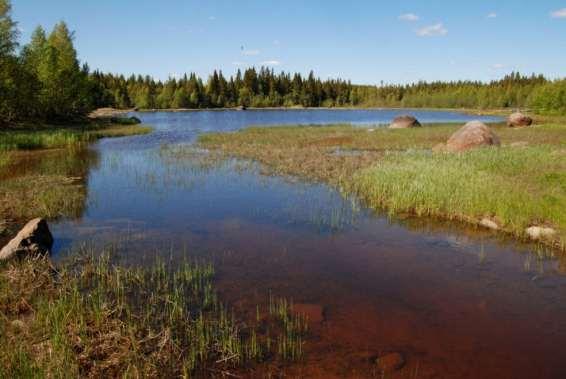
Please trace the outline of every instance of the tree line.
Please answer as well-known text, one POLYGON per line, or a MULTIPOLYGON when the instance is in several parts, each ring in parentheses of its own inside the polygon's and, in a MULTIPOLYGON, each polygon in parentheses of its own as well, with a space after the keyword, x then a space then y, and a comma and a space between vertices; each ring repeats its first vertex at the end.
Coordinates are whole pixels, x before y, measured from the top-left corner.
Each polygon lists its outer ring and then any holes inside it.
POLYGON ((48 33, 40 26, 34 31, 28 44, 20 46, 17 25, 11 17, 11 5, 9 0, 0 0, 0 124, 4 125, 27 120, 53 122, 65 122, 79 120, 95 108, 104 107, 151 109, 199 109, 243 106, 250 107, 389 107, 472 108, 480 109, 497 108, 531 108, 542 113, 555 114, 566 114, 566 79, 551 81, 540 75, 525 76, 518 73, 512 73, 499 80, 487 83, 478 81, 426 82, 404 85, 355 85, 344 79, 320 79, 311 71, 307 76, 275 71, 267 67, 249 68, 227 77, 220 71, 214 71, 205 81, 194 73, 163 81, 147 76, 135 75, 127 76, 91 71, 88 66, 79 62, 73 42, 73 34, 64 22, 60 22, 48 33))
POLYGON ((181 79, 171 78, 164 82, 155 80, 151 77, 114 75, 94 72, 92 76, 100 92, 100 105, 110 105, 120 108, 163 109, 180 109, 219 108, 241 106, 264 107, 385 107, 490 109, 497 108, 531 108, 546 113, 566 114, 566 80, 550 81, 541 75, 526 76, 513 72, 502 79, 487 83, 475 81, 435 82, 421 82, 405 85, 382 85, 378 86, 356 85, 341 79, 320 80, 311 72, 306 78, 297 73, 292 75, 286 72, 276 73, 271 69, 262 67, 258 70, 252 67, 227 78, 219 71, 215 71, 205 82, 195 74, 185 75, 181 79))

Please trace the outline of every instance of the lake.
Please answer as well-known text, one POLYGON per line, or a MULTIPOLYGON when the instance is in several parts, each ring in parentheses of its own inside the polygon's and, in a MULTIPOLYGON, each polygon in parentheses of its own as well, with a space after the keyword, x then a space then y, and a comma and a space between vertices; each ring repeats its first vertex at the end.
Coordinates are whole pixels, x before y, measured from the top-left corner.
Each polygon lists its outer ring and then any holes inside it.
MULTIPOLYGON (((114 244, 125 264, 146 264, 158 256, 173 263, 187 255, 216 262, 218 288, 223 300, 242 312, 255 312, 255 304, 265 302, 269 294, 289 298, 311 314, 311 330, 305 347, 306 361, 283 369, 289 376, 334 377, 375 377, 374 357, 385 352, 400 352, 406 359, 405 368, 392 377, 415 378, 498 378, 566 377, 566 361, 559 348, 566 344, 566 263, 532 245, 524 245, 493 232, 435 220, 404 217, 393 218, 367 210, 354 199, 345 198, 331 187, 287 177, 267 176, 257 164, 235 160, 218 162, 209 160, 207 152, 196 149, 188 156, 177 157, 174 147, 192 145, 199 134, 213 131, 232 132, 250 125, 351 123, 363 127, 386 124, 403 110, 257 110, 251 111, 215 111, 138 113, 134 114, 156 129, 149 135, 103 140, 76 154, 77 174, 84 179, 85 201, 76 213, 53 224, 56 260, 65 256, 67 250, 82 244, 114 244)), ((451 112, 411 111, 422 122, 464 122, 474 119, 498 121, 495 117, 481 117, 451 112)), ((58 153, 41 158, 41 167, 61 159, 58 153)))

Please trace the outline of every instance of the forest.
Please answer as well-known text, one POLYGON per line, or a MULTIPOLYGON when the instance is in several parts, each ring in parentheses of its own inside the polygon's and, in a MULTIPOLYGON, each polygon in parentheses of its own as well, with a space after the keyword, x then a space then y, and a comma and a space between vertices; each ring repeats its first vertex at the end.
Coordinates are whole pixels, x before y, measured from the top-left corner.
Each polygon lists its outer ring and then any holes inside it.
POLYGON ((566 79, 549 80, 539 74, 527 76, 514 72, 501 79, 487 83, 478 81, 426 82, 403 85, 357 85, 343 79, 319 79, 312 70, 309 74, 279 72, 266 67, 251 67, 227 77, 220 71, 215 71, 205 80, 193 73, 163 81, 150 76, 113 74, 90 70, 88 65, 79 61, 73 41, 75 35, 64 22, 60 22, 48 33, 40 26, 36 27, 28 44, 20 45, 17 23, 11 18, 11 3, 7 0, 0 0, 0 126, 28 121, 56 123, 81 121, 91 110, 102 107, 149 109, 200 109, 237 107, 404 107, 492 109, 497 108, 528 108, 543 114, 566 114, 566 79))

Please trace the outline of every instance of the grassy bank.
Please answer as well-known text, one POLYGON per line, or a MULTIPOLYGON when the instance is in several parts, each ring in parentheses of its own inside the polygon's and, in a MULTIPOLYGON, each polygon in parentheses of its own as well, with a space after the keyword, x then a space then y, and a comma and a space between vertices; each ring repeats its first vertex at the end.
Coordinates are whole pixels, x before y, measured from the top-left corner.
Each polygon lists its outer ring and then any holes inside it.
POLYGON ((50 126, 23 126, 0 131, 0 221, 7 219, 16 223, 25 221, 34 217, 54 218, 63 216, 70 217, 79 216, 85 207, 86 191, 85 185, 89 167, 97 162, 97 153, 83 149, 87 144, 100 138, 125 136, 148 133, 152 130, 148 126, 113 124, 93 122, 82 126, 54 127, 50 126))
POLYGON ((210 264, 185 261, 174 269, 159 262, 148 268, 125 268, 112 263, 112 253, 76 252, 74 258, 54 271, 48 259, 30 259, 0 265, 0 343, 11 348, 0 350, 0 377, 192 377, 227 376, 263 363, 280 365, 300 359, 303 353, 303 339, 307 329, 306 319, 293 311, 292 303, 271 298, 258 307, 252 320, 242 319, 219 301, 214 286, 214 269, 210 264))
POLYGON ((63 128, 59 127, 47 126, 32 128, 16 128, 0 131, 0 150, 6 151, 11 150, 21 150, 59 148, 73 146, 94 141, 101 138, 110 137, 118 137, 141 134, 146 134, 151 132, 151 128, 143 125, 101 124, 94 123, 90 125, 63 128))
POLYGON ((563 212, 566 207, 566 125, 557 123, 550 123, 528 128, 514 129, 498 124, 492 125, 504 145, 499 149, 482 149, 461 154, 433 154, 431 148, 444 141, 462 125, 440 124, 405 130, 373 129, 357 128, 346 125, 323 127, 287 127, 253 128, 230 134, 208 134, 200 138, 200 145, 224 154, 259 161, 276 174, 287 174, 330 183, 349 193, 355 193, 371 207, 377 209, 387 209, 392 213, 400 212, 462 220, 477 224, 482 218, 487 217, 497 222, 501 229, 520 237, 525 237, 525 228, 534 225, 548 226, 557 230, 556 244, 566 248, 566 219, 563 212))

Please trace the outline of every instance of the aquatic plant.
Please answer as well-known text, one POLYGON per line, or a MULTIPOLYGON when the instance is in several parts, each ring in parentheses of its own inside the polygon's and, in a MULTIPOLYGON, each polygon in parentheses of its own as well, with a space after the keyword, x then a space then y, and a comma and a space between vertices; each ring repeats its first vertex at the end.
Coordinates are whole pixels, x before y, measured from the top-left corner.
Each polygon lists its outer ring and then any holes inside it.
POLYGON ((220 301, 213 286, 214 268, 210 263, 185 260, 174 269, 159 260, 149 267, 123 267, 114 262, 113 251, 96 252, 85 247, 55 271, 47 258, 30 259, 0 265, 0 343, 14 347, 0 351, 0 377, 26 375, 63 377, 72 376, 128 376, 171 377, 201 375, 208 373, 226 373, 268 360, 293 361, 301 358, 307 325, 305 317, 293 312, 292 304, 284 299, 270 299, 270 312, 263 314, 258 306, 255 320, 241 320, 220 301))

